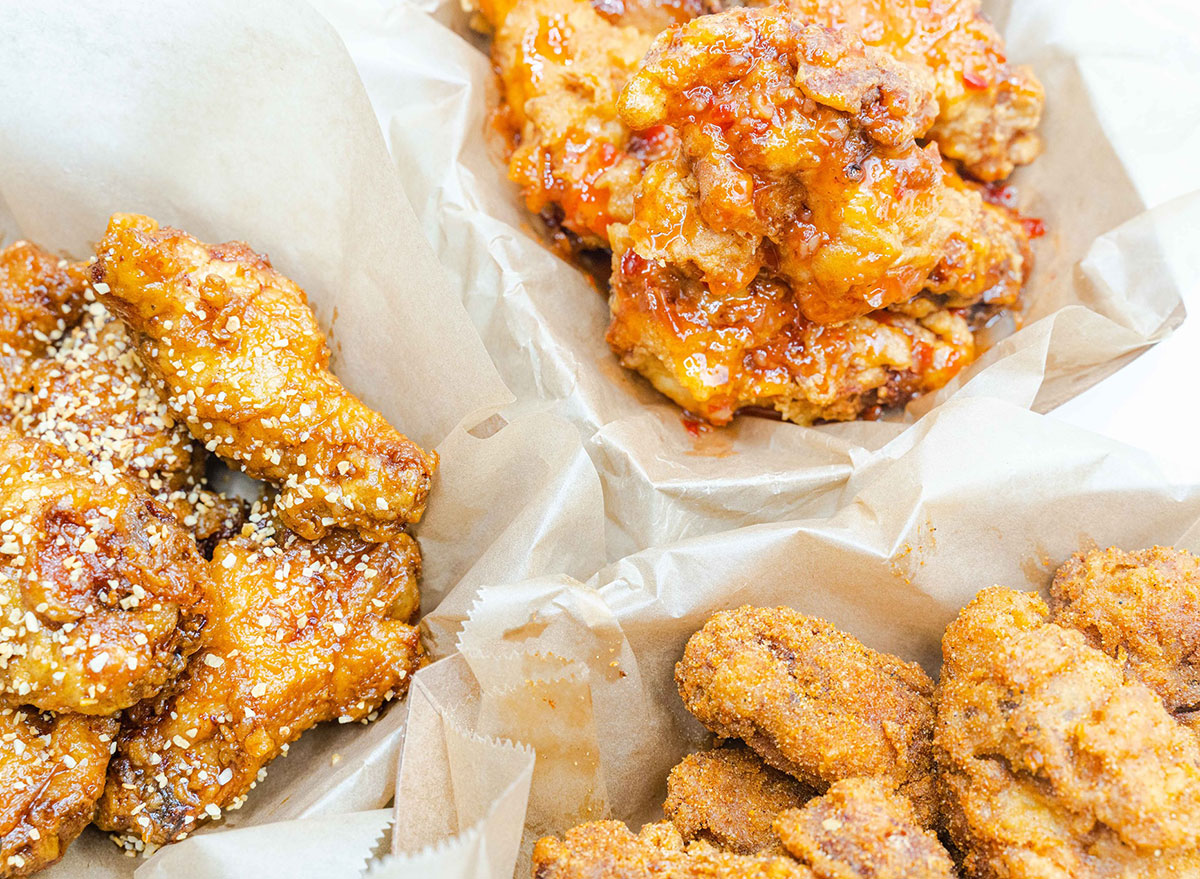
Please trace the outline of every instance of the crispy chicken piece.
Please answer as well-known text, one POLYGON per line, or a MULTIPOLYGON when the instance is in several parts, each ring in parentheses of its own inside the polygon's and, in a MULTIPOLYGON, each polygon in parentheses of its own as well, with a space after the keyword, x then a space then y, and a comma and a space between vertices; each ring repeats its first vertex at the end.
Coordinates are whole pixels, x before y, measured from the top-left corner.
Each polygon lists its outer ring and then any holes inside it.
POLYGON ((117 730, 117 720, 72 714, 41 714, 26 708, 0 709, 0 796, 0 879, 29 875, 60 859, 74 839, 90 821, 96 803, 102 793, 111 744, 117 730))
POLYGON ((675 155, 650 166, 638 191, 629 235, 634 249, 644 259, 666 262, 703 281, 718 297, 745 290, 763 270, 789 284, 805 319, 821 323, 838 323, 911 298, 931 284, 949 295, 952 305, 968 306, 984 298, 1009 303, 1016 301, 1028 267, 1028 240, 1018 218, 991 204, 945 169, 936 145, 917 146, 936 114, 931 77, 852 37, 799 19, 784 6, 707 15, 660 36, 620 97, 621 119, 634 130, 669 125, 678 131, 682 142, 675 155))
POLYGON ((941 309, 924 298, 836 325, 817 325, 802 318, 787 286, 760 276, 744 294, 717 298, 700 282, 628 251, 618 252, 610 302, 612 320, 606 338, 623 365, 644 375, 658 390, 684 408, 718 425, 728 423, 741 408, 766 407, 779 411, 785 419, 801 424, 868 417, 943 386, 975 358, 975 341, 967 320, 961 311, 941 309))
POLYGON ((181 840, 202 822, 240 805, 266 765, 315 723, 336 719, 343 723, 373 718, 383 702, 403 695, 423 658, 417 630, 408 623, 418 608, 419 551, 412 537, 399 532, 383 543, 370 543, 346 531, 334 531, 315 543, 276 527, 272 515, 255 513, 241 535, 217 545, 210 567, 215 583, 213 606, 203 649, 193 657, 181 679, 164 698, 139 704, 127 713, 96 820, 102 828, 123 834, 132 848, 181 840))
POLYGON ((8 402, 13 386, 20 381, 29 360, 40 355, 59 338, 79 319, 84 302, 87 268, 57 257, 26 241, 19 241, 0 250, 0 402, 8 402))
POLYGON ((750 749, 739 743, 689 755, 673 768, 668 779, 664 813, 686 841, 700 839, 737 854, 752 854, 778 848, 779 840, 772 828, 773 821, 781 812, 798 807, 816 795, 815 791, 782 772, 768 766, 750 749))
POLYGON ((1115 547, 1078 553, 1058 570, 1052 584, 1051 621, 1081 631, 1090 644, 1123 664, 1127 672, 1159 695, 1168 710, 1185 722, 1197 723, 1195 713, 1200 707, 1200 560, 1185 551, 1157 546, 1136 552, 1125 552, 1115 547))
POLYGON ((587 0, 518 0, 496 31, 491 58, 499 72, 506 115, 514 145, 509 164, 509 178, 520 187, 527 208, 570 236, 582 248, 607 247, 609 224, 631 220, 634 190, 647 161, 665 154, 675 141, 673 133, 662 127, 633 135, 617 116, 617 102, 621 89, 651 43, 653 37, 633 27, 619 26, 604 19, 587 0))
POLYGON ((286 526, 307 539, 319 539, 331 527, 355 529, 370 539, 384 540, 402 524, 420 520, 437 460, 436 453, 426 453, 347 391, 328 369, 329 351, 302 291, 243 243, 206 245, 178 230, 162 228, 147 217, 115 214, 98 249, 99 259, 93 269, 94 286, 105 304, 132 330, 141 358, 163 390, 169 412, 212 451, 254 477, 280 485, 279 515, 286 526))
POLYGON ((975 879, 1146 879, 1200 875, 1200 748, 1194 735, 1172 718, 1153 691, 1125 675, 1115 660, 1088 645, 1084 634, 1047 622, 1048 609, 1038 596, 995 587, 982 591, 947 630, 943 642, 944 665, 939 690, 935 744, 944 813, 951 838, 963 856, 966 872, 975 879))
POLYGON ((42 710, 108 715, 156 693, 181 670, 196 646, 205 617, 209 577, 192 536, 136 483, 121 476, 96 472, 84 462, 49 444, 0 428, 0 616, 0 703, 33 705, 42 710))
POLYGON ((647 825, 636 836, 620 821, 602 821, 580 825, 568 831, 560 841, 557 837, 545 837, 538 841, 533 850, 532 879, 678 879, 814 879, 812 871, 785 855, 760 854, 744 855, 723 851, 705 842, 687 844, 669 822, 647 825))
POLYGON ((877 777, 910 798, 923 825, 934 824, 932 741, 933 727, 932 682, 919 666, 872 650, 826 622, 787 608, 743 608, 717 613, 689 641, 674 674, 685 708, 718 736, 742 739, 771 765, 822 791, 836 781, 855 776, 877 777))
POLYGON ((19 380, 14 385, 8 410, 13 426, 24 434, 51 442, 88 459, 101 473, 121 473, 143 483, 152 496, 171 509, 200 542, 238 530, 245 516, 241 504, 204 487, 205 450, 172 415, 135 353, 130 333, 99 302, 92 302, 82 309, 81 320, 39 357, 30 358, 19 380))
POLYGON ((877 779, 855 778, 835 782, 825 795, 810 801, 804 808, 785 811, 774 821, 774 827, 786 850, 796 858, 809 865, 818 879, 955 879, 954 864, 934 833, 921 827, 908 800, 892 791, 877 779))

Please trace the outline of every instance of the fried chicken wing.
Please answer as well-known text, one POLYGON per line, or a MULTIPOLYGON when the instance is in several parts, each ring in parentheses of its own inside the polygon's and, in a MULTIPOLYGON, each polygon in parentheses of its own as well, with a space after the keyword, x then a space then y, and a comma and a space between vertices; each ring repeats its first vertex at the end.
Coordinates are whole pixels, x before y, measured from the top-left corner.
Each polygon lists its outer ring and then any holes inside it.
POLYGON ((336 531, 313 543, 277 527, 271 514, 258 512, 241 535, 218 544, 210 565, 216 588, 204 645, 170 693, 158 700, 141 703, 127 713, 96 820, 101 827, 127 836, 129 845, 160 844, 183 838, 202 822, 240 804, 266 765, 315 723, 336 719, 344 723, 372 717, 385 701, 403 695, 422 658, 417 629, 407 624, 417 609, 418 547, 408 534, 397 533, 384 543, 370 543, 346 531, 336 531))
POLYGON ((929 133, 944 155, 957 161, 975 178, 991 182, 1008 176, 1015 166, 1030 163, 1041 151, 1037 130, 1044 102, 1044 89, 1028 67, 1009 64, 1003 40, 981 9, 979 0, 950 0, 933 4, 925 0, 786 0, 794 14, 806 20, 852 33, 868 43, 933 76, 939 115, 929 133))
POLYGON ((117 720, 72 714, 39 714, 28 709, 0 708, 0 825, 0 879, 30 875, 61 858, 70 843, 90 821, 104 784, 111 743, 117 731, 117 720))
POLYGON ((921 827, 908 800, 892 791, 877 779, 854 778, 835 782, 823 796, 812 800, 803 808, 786 810, 775 819, 774 828, 787 851, 797 859, 809 865, 818 879, 955 879, 954 864, 934 833, 921 827))
POLYGON ((56 257, 27 241, 19 241, 0 250, 0 386, 0 401, 7 401, 15 384, 19 382, 29 360, 41 354, 68 330, 79 319, 84 302, 87 267, 56 257))
POLYGON ((301 290, 243 243, 206 245, 181 232, 135 215, 114 215, 98 248, 99 259, 93 269, 94 286, 105 304, 131 329, 141 358, 164 394, 168 411, 213 452, 255 477, 280 485, 279 514, 285 525, 307 539, 319 539, 331 527, 354 529, 373 539, 384 539, 402 523, 420 520, 438 458, 419 448, 351 394, 328 371, 329 351, 301 290))
POLYGON ((610 304, 612 319, 606 339, 624 366, 640 373, 675 403, 719 425, 728 423, 738 411, 747 407, 774 408, 788 420, 805 425, 822 420, 849 420, 907 402, 913 396, 940 388, 975 358, 975 344, 969 323, 960 311, 941 309, 925 299, 835 325, 815 324, 803 319, 786 285, 760 277, 743 294, 717 298, 700 282, 625 250, 613 259, 621 268, 614 276, 610 304))
POLYGON ((815 791, 786 774, 768 766, 751 749, 739 744, 691 754, 673 768, 667 781, 667 798, 663 808, 665 814, 686 841, 703 840, 736 854, 752 854, 778 848, 779 840, 771 826, 781 812, 798 807, 816 795, 815 791))
POLYGON ((1124 664, 1126 670, 1161 697, 1167 709, 1187 722, 1189 713, 1200 709, 1200 560, 1184 551, 1158 546, 1136 552, 1125 552, 1115 547, 1078 553, 1057 571, 1052 585, 1051 621, 1081 631, 1091 645, 1124 664))
POLYGON ((935 815, 932 785, 933 684, 919 666, 872 650, 826 622, 786 608, 745 608, 717 613, 689 641, 674 675, 685 706, 698 720, 719 736, 742 739, 771 765, 822 791, 835 781, 857 776, 877 777, 908 797, 924 825, 932 825, 935 815))
POLYGON ((19 380, 14 383, 8 411, 13 426, 24 434, 49 441, 89 460, 101 473, 121 473, 143 483, 152 496, 170 508, 199 541, 207 541, 218 535, 236 531, 245 515, 241 503, 205 488, 203 482, 206 451, 171 414, 135 353, 129 331, 96 301, 83 308, 80 321, 39 357, 29 358, 19 380))
POLYGON ((177 674, 196 645, 205 619, 205 604, 210 581, 194 541, 171 514, 132 480, 91 469, 85 462, 49 444, 0 428, 0 647, 0 701, 10 705, 31 704, 42 710, 108 715, 156 693, 177 674))
POLYGON ((708 879, 814 879, 813 872, 789 857, 769 854, 743 855, 723 851, 705 842, 694 842, 687 846, 672 825, 666 822, 649 825, 636 835, 619 821, 602 821, 580 825, 568 831, 562 840, 546 836, 534 846, 532 876, 536 879, 708 879))
POLYGON ((1153 691, 1126 675, 1113 659, 1089 645, 1083 633, 1047 622, 1048 607, 1036 595, 995 588, 982 591, 947 630, 943 643, 944 664, 939 692, 935 743, 944 811, 950 836, 963 855, 966 872, 975 879, 1149 879, 1200 874, 1200 745, 1191 733, 1173 719, 1153 691))
POLYGON ((933 281, 962 306, 984 298, 1012 303, 1024 282, 1029 247, 1021 224, 945 170, 937 145, 917 146, 936 114, 931 77, 848 35, 806 23, 783 5, 708 15, 660 36, 621 95, 621 118, 634 130, 669 124, 682 140, 675 155, 651 165, 638 191, 629 235, 634 250, 645 259, 666 262, 703 281, 719 296, 743 290, 764 270, 790 285, 804 318, 821 323, 841 322, 913 297, 933 281))
POLYGON ((587 0, 518 0, 495 33, 491 56, 500 76, 507 117, 515 144, 509 162, 509 178, 519 186, 528 209, 569 235, 582 248, 607 247, 609 224, 631 220, 634 190, 647 161, 665 154, 675 136, 664 127, 633 135, 617 116, 617 102, 621 89, 652 41, 651 36, 633 27, 616 25, 604 19, 587 0))

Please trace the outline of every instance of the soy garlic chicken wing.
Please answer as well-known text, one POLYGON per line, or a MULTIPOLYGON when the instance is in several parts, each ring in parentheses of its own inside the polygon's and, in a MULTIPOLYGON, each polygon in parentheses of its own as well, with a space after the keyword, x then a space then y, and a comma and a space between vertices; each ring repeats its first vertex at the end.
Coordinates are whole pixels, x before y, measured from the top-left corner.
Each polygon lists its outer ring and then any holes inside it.
POLYGON ((41 714, 27 708, 0 708, 0 841, 0 878, 27 876, 62 858, 68 846, 91 820, 94 808, 103 790, 110 746, 117 729, 117 720, 72 714, 41 714))
POLYGON ((684 705, 700 722, 721 737, 740 738, 771 765, 822 791, 836 781, 855 776, 876 777, 910 798, 923 825, 934 823, 932 782, 933 684, 919 666, 872 650, 826 622, 787 608, 745 608, 717 613, 689 641, 674 674, 684 705))
POLYGON ((208 453, 172 415, 136 354, 130 332, 99 303, 92 302, 82 309, 80 321, 40 356, 29 359, 20 379, 14 383, 7 413, 14 427, 26 435, 52 442, 88 459, 101 472, 123 474, 142 483, 150 494, 170 509, 200 542, 240 527, 243 512, 240 504, 204 487, 204 464, 208 453))
POLYGON ((1022 225, 954 179, 935 145, 916 144, 936 116, 931 78, 848 35, 805 22, 784 6, 738 10, 700 18, 660 36, 621 96, 621 119, 634 130, 669 124, 679 132, 681 144, 674 156, 651 165, 638 192, 629 233, 634 250, 645 259, 664 261, 701 280, 718 296, 744 290, 764 269, 790 285, 805 318, 822 324, 843 321, 916 296, 934 278, 956 305, 970 305, 986 296, 1014 302, 1024 280, 1028 250, 1022 225))
POLYGON ((438 458, 424 451, 347 391, 328 369, 329 350, 301 290, 243 243, 206 245, 178 230, 162 228, 147 217, 115 214, 98 249, 99 259, 93 270, 95 286, 105 304, 133 331, 140 357, 163 390, 169 412, 212 451, 252 476, 280 486, 279 515, 286 526, 307 539, 320 538, 331 527, 349 528, 376 540, 421 517, 438 458))
POLYGON ((788 853, 809 866, 819 879, 956 879, 953 862, 935 834, 920 826, 910 803, 876 779, 854 778, 835 782, 823 796, 812 800, 802 808, 785 811, 774 821, 774 828, 788 853))
POLYGON ((202 822, 240 804, 266 765, 315 723, 336 719, 344 723, 371 717, 385 701, 403 695, 422 658, 417 629, 408 624, 418 606, 419 553, 414 539, 400 532, 383 543, 369 543, 345 531, 334 531, 315 543, 275 527, 270 516, 258 513, 242 535, 218 544, 210 565, 216 587, 203 649, 193 657, 182 677, 164 698, 140 704, 127 712, 96 821, 101 827, 155 845, 182 839, 202 822))
POLYGON ((704 842, 686 843, 669 823, 647 825, 636 836, 620 821, 602 821, 580 825, 567 831, 562 840, 555 837, 544 837, 534 846, 532 876, 536 879, 672 879, 816 879, 811 871, 786 855, 761 854, 745 855, 724 851, 704 842))
POLYGON ((78 320, 84 303, 87 267, 58 258, 27 241, 19 241, 0 250, 0 401, 8 400, 14 383, 19 381, 30 359, 40 355, 78 320))
POLYGON ((42 710, 107 715, 157 693, 179 672, 196 645, 205 619, 209 578, 194 541, 170 513, 133 481, 98 471, 50 444, 21 436, 6 428, 0 430, 0 627, 0 703, 33 705, 42 710))
POLYGON ((799 807, 816 793, 787 774, 766 765, 753 751, 743 745, 737 744, 691 754, 673 768, 667 782, 667 798, 663 808, 665 814, 686 841, 700 839, 737 854, 750 854, 778 848, 779 840, 772 828, 775 818, 786 810, 799 807))
POLYGON ((1188 713, 1200 709, 1200 560, 1185 551, 1155 546, 1135 553, 1113 548, 1078 553, 1057 571, 1052 586, 1051 621, 1081 631, 1090 645, 1111 656, 1162 699, 1166 708, 1186 722, 1193 719, 1188 713))
POLYGON ((1036 595, 995 588, 982 591, 948 628, 943 641, 944 664, 939 690, 935 744, 944 815, 952 841, 962 854, 967 874, 975 879, 1149 879, 1200 874, 1200 743, 1173 718, 1153 691, 1126 675, 1116 661, 1089 645, 1083 633, 1048 622, 1048 607, 1036 595))
POLYGON ((647 161, 665 153, 674 138, 670 131, 659 127, 634 136, 617 116, 617 100, 622 88, 653 39, 636 28, 616 25, 604 19, 587 0, 518 0, 497 29, 491 55, 500 76, 502 94, 515 145, 509 161, 509 178, 519 186, 528 209, 569 235, 572 242, 583 248, 607 247, 609 224, 630 221, 633 209, 633 193, 647 161))

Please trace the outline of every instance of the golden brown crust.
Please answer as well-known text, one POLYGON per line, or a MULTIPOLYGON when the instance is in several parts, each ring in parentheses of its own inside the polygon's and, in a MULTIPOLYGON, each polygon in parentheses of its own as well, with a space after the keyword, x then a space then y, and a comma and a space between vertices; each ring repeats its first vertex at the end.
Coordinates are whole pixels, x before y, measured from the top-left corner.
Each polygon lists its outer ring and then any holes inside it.
POLYGON ((701 839, 738 854, 752 854, 778 848, 779 840, 772 828, 776 815, 786 810, 796 808, 815 795, 815 791, 791 777, 767 765, 749 749, 739 743, 689 755, 672 769, 667 782, 667 798, 663 808, 665 814, 686 841, 701 839))
POLYGON ((1200 560, 1184 551, 1158 546, 1130 553, 1115 547, 1078 553, 1057 571, 1052 585, 1051 621, 1081 631, 1091 645, 1122 663, 1128 672, 1158 694, 1169 711, 1183 716, 1200 708, 1200 560))
POLYGON ((996 588, 982 591, 947 630, 943 643, 944 665, 939 690, 936 743, 944 816, 968 875, 981 879, 1074 879, 1096 877, 1128 879, 1194 875, 1200 870, 1200 746, 1193 735, 1173 719, 1150 689, 1126 677, 1114 660, 1088 645, 1082 633, 1046 622, 1047 608, 1038 596, 996 588))
POLYGON ((213 605, 204 644, 166 697, 137 705, 127 715, 109 771, 109 782, 96 819, 99 826, 154 845, 181 839, 205 821, 239 805, 266 765, 311 725, 324 721, 352 722, 372 717, 385 701, 402 696, 422 659, 418 631, 408 623, 417 609, 420 556, 414 539, 398 533, 385 543, 371 543, 339 530, 314 543, 277 528, 272 517, 260 512, 240 535, 218 545, 210 565, 215 585, 213 605))
POLYGON ((164 393, 168 410, 213 452, 255 477, 280 485, 279 515, 287 526, 308 539, 320 538, 331 527, 351 528, 372 539, 383 539, 405 523, 420 520, 438 458, 418 447, 347 391, 328 370, 329 351, 301 290, 243 243, 206 245, 178 230, 162 228, 145 216, 115 215, 98 249, 99 260, 93 270, 94 286, 104 303, 132 329, 141 358, 164 393))
POLYGON ((872 650, 826 622, 787 608, 745 608, 717 613, 689 641, 675 675, 684 706, 718 736, 742 739, 770 764, 821 790, 841 779, 858 776, 878 777, 908 796, 926 827, 935 822, 932 782, 933 684, 919 666, 872 650))
POLYGON ((29 709, 0 708, 0 825, 0 878, 27 876, 61 859, 70 843, 90 821, 103 787, 111 742, 117 730, 117 720, 70 714, 59 715, 39 714, 29 709))
POLYGON ((701 841, 686 845, 670 823, 648 825, 636 836, 620 821, 602 821, 580 825, 566 832, 563 839, 546 837, 538 841, 533 850, 532 876, 536 879, 716 879, 814 879, 811 871, 785 855, 741 855, 723 851, 701 841))
POLYGON ((0 428, 0 517, 5 521, 0 541, 0 610, 5 624, 0 633, 0 700, 10 705, 29 704, 45 710, 107 715, 157 693, 180 669, 195 647, 205 618, 209 578, 192 536, 136 483, 118 475, 101 473, 55 446, 0 428))
POLYGON ((954 864, 934 833, 921 827, 908 800, 892 791, 877 779, 856 778, 835 782, 823 796, 810 801, 803 809, 792 809, 780 814, 773 825, 785 848, 792 856, 809 865, 818 879, 955 879, 954 864))

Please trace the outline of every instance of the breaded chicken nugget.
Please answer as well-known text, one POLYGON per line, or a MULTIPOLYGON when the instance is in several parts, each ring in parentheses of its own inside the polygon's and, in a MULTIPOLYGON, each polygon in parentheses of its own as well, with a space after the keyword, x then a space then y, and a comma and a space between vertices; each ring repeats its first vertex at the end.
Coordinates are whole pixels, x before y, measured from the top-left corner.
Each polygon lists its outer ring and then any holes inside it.
POLYGON ((685 705, 705 726, 721 737, 741 738, 769 764, 821 790, 840 779, 858 776, 880 777, 910 799, 923 825, 930 826, 935 816, 932 773, 933 683, 919 666, 873 650, 824 621, 787 608, 743 608, 717 613, 690 639, 674 676, 685 705))

